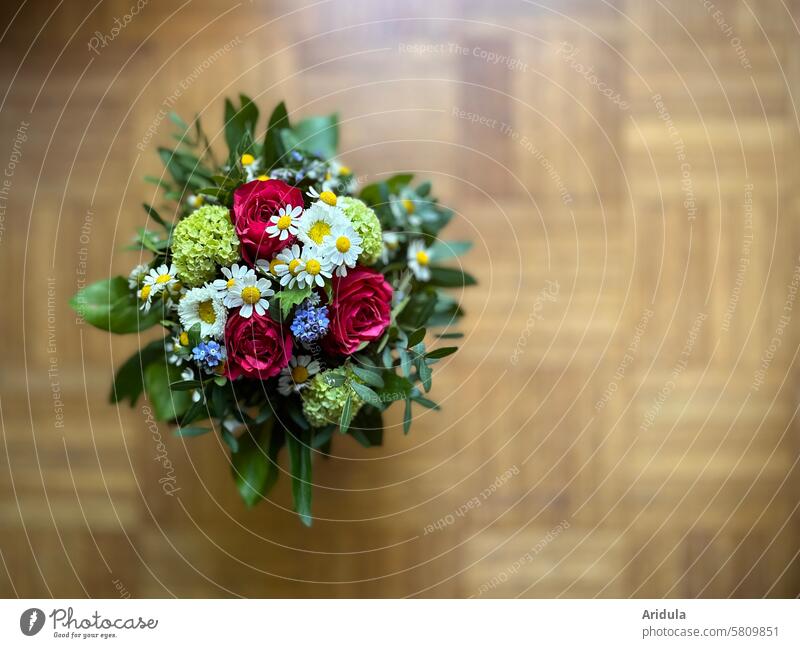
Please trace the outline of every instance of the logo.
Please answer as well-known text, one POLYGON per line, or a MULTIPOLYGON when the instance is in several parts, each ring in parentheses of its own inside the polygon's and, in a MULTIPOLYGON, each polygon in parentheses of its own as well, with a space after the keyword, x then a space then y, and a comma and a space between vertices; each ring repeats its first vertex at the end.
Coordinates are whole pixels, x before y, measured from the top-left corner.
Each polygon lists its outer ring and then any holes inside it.
POLYGON ((36 608, 30 608, 22 613, 20 620, 20 628, 23 634, 27 636, 32 636, 37 634, 42 628, 45 622, 45 616, 43 610, 36 608))

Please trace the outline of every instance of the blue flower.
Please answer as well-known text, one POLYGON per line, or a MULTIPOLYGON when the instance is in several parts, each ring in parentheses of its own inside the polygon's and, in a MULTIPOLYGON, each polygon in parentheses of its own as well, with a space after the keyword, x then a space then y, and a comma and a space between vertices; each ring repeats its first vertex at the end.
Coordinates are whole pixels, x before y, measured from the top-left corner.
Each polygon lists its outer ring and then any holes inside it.
POLYGON ((308 300, 306 300, 301 307, 297 309, 294 319, 291 325, 291 330, 294 336, 302 343, 307 344, 320 339, 327 333, 329 325, 328 310, 326 306, 321 306, 315 305, 308 300))
POLYGON ((226 355, 224 347, 212 340, 207 342, 202 342, 193 348, 192 353, 193 359, 208 370, 211 371, 225 360, 226 355))

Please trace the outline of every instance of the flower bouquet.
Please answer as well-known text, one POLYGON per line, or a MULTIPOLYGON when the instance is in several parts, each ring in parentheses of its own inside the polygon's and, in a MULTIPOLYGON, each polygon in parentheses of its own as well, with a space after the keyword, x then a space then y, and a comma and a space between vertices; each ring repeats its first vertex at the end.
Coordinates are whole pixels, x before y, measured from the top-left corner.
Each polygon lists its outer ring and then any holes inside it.
POLYGON ((456 300, 441 289, 473 285, 474 278, 457 268, 439 264, 470 249, 470 242, 439 240, 438 235, 453 215, 430 196, 430 183, 413 186, 411 174, 397 175, 358 190, 352 171, 336 159, 338 124, 336 116, 311 117, 293 125, 282 102, 271 114, 263 137, 257 137, 258 108, 243 94, 238 105, 226 100, 224 132, 228 156, 218 162, 198 118, 190 126, 172 113, 178 146, 157 150, 166 169, 160 178, 146 177, 161 190, 172 215, 144 203, 147 220, 131 247, 147 258, 129 273, 87 286, 72 298, 71 305, 87 323, 114 333, 136 333, 156 326, 162 332, 121 366, 115 376, 110 401, 134 403, 144 393, 156 418, 174 423, 179 436, 217 433, 230 450, 232 473, 243 501, 250 506, 262 500, 279 476, 279 452, 287 445, 295 509, 304 523, 311 525, 312 454, 329 454, 335 433, 349 436, 364 446, 381 445, 383 434, 382 412, 395 401, 404 402, 404 433, 410 429, 413 405, 435 409, 439 407, 424 395, 431 389, 432 365, 457 349, 441 344, 429 350, 425 331, 438 328, 437 340, 461 337, 449 328, 463 313, 456 300))

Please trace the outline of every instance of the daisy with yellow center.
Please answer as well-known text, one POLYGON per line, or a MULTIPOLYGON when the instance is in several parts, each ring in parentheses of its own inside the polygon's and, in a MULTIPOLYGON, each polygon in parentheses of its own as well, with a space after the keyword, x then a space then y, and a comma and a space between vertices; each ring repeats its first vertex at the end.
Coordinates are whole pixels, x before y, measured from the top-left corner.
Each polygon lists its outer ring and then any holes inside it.
POLYGON ((257 278, 254 271, 250 270, 244 278, 236 281, 233 287, 229 289, 224 299, 224 305, 229 308, 239 308, 239 316, 246 318, 251 317, 254 311, 260 316, 264 315, 269 307, 269 303, 267 299, 275 294, 268 279, 264 278, 257 278))
POLYGON ((303 211, 301 206, 294 207, 288 205, 279 209, 279 214, 271 216, 266 231, 270 238, 278 237, 281 242, 285 240, 290 236, 297 236, 300 217, 303 211))
POLYGON ((430 253, 422 240, 415 240, 409 245, 407 259, 409 267, 417 279, 421 281, 429 281, 431 276, 431 271, 429 266, 430 262, 430 253))
POLYGON ((301 249, 298 244, 294 244, 290 248, 286 248, 276 256, 277 263, 270 263, 270 270, 276 276, 280 278, 280 285, 285 287, 292 288, 297 284, 300 270, 302 266, 301 255, 301 249))
POLYGON ((150 291, 149 295, 153 297, 158 293, 169 288, 177 282, 176 274, 177 272, 174 264, 167 265, 163 264, 155 268, 151 269, 143 282, 145 286, 150 286, 150 291))
POLYGON ((333 207, 337 206, 338 197, 334 192, 326 189, 320 193, 312 186, 307 193, 307 195, 328 206, 333 207))
POLYGON ((320 364, 317 360, 313 360, 311 356, 305 355, 292 357, 288 366, 283 368, 279 377, 278 390, 282 395, 287 396, 299 392, 308 386, 309 379, 320 371, 320 364))
POLYGON ((184 330, 190 330, 195 324, 200 324, 200 335, 204 338, 214 338, 218 339, 223 336, 227 315, 220 293, 211 284, 202 287, 189 290, 178 305, 178 314, 181 325, 184 330))
POLYGON ((148 313, 151 307, 152 303, 152 298, 153 294, 151 285, 144 285, 141 289, 137 291, 137 297, 141 302, 140 310, 145 311, 143 312, 148 313))
POLYGON ((347 268, 353 268, 356 264, 359 256, 363 250, 362 245, 362 239, 351 226, 347 225, 341 227, 334 231, 323 247, 322 252, 336 270, 336 276, 347 276, 347 268))
POLYGON ((224 267, 220 269, 224 277, 224 278, 214 280, 211 285, 224 295, 227 291, 233 287, 237 280, 243 279, 248 273, 249 269, 245 266, 234 263, 230 268, 224 267))
POLYGON ((318 201, 305 211, 299 223, 298 236, 304 243, 319 246, 324 245, 333 232, 348 222, 340 208, 327 205, 318 201))
POLYGON ((319 247, 312 245, 306 245, 302 252, 297 279, 298 283, 301 287, 305 285, 312 287, 316 285, 323 288, 325 278, 331 279, 332 265, 330 261, 319 247))
POLYGON ((241 162, 242 166, 247 167, 252 166, 255 161, 255 159, 253 155, 249 154, 243 154, 241 157, 241 162))

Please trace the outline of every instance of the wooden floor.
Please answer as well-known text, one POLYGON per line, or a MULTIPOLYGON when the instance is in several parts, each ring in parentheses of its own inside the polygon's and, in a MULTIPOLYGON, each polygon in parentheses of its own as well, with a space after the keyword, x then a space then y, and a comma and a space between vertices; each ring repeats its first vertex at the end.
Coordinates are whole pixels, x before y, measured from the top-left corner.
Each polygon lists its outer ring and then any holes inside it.
POLYGON ((150 2, 126 19, 133 1, 26 3, 7 9, 1 56, 0 239, 3 284, 0 481, 0 594, 7 596, 92 596, 759 597, 800 595, 800 440, 797 421, 800 312, 794 310, 800 278, 800 3, 793 0, 717 0, 709 11, 701 1, 330 1, 150 2), (335 459, 315 463, 317 521, 310 531, 291 515, 286 478, 269 502, 247 512, 236 497, 224 447, 212 436, 183 441, 164 426, 151 430, 142 409, 114 408, 106 400, 111 372, 143 340, 116 338, 76 324, 65 302, 82 282, 129 270, 137 256, 120 250, 144 215, 139 204, 154 194, 140 177, 160 170, 154 147, 169 141, 169 127, 158 111, 171 107, 188 117, 199 110, 217 138, 223 97, 242 90, 255 97, 266 111, 284 97, 294 117, 336 110, 341 114, 343 159, 367 181, 406 169, 433 181, 442 201, 459 212, 449 236, 477 241, 465 263, 482 283, 465 294, 464 349, 436 367, 434 395, 444 411, 420 414, 406 438, 393 411, 387 446, 375 452, 338 442, 335 459), (157 445, 162 440, 174 469, 176 495, 164 495, 157 445))

